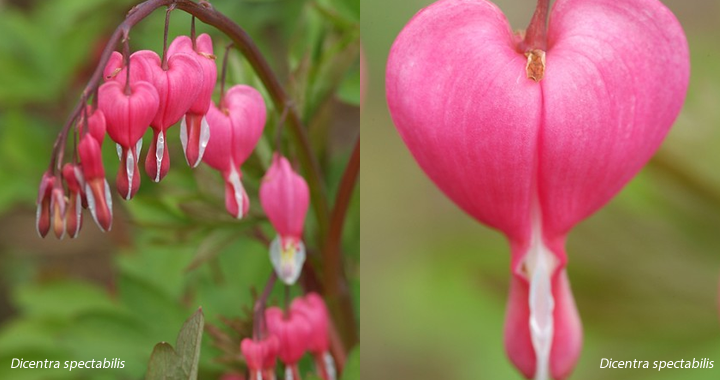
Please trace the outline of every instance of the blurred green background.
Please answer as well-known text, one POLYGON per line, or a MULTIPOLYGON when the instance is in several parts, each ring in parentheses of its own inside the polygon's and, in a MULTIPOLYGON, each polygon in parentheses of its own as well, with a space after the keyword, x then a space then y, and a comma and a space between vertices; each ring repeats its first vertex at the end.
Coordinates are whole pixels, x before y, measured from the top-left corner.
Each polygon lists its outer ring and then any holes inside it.
MULTIPOLYGON (((251 220, 239 222, 228 216, 224 206, 224 188, 220 174, 204 165, 192 171, 184 161, 177 126, 169 129, 168 140, 172 161, 170 174, 159 184, 153 184, 143 171, 140 191, 130 203, 115 196, 113 230, 103 235, 86 212, 80 238, 57 241, 52 234, 41 240, 35 230, 35 202, 39 181, 49 162, 52 144, 96 65, 104 44, 136 0, 0 0, 0 379, 142 379, 154 345, 163 340, 173 344, 184 320, 202 305, 207 326, 200 363, 200 379, 213 379, 231 371, 242 371, 243 365, 238 357, 240 335, 248 333, 247 319, 256 291, 260 294, 271 271, 266 245, 253 238, 255 224, 271 239, 275 234, 263 214, 257 196, 259 184, 272 153, 279 116, 258 78, 239 52, 230 52, 227 86, 239 83, 250 84, 262 92, 269 110, 265 133, 254 155, 243 166, 243 181, 251 200, 251 220), (123 370, 10 370, 11 358, 30 360, 80 360, 120 358, 126 362, 123 370)), ((214 0, 212 5, 244 28, 255 41, 293 98, 308 128, 314 151, 320 161, 330 205, 359 131, 359 0, 214 0)), ((359 308, 359 191, 354 192, 342 237, 345 271, 357 315, 359 308)), ((150 49, 161 53, 165 10, 158 10, 131 31, 131 50, 150 49)), ((106 174, 113 190, 118 163, 113 142, 106 137, 103 150, 106 174)), ((306 243, 310 260, 318 260, 317 226, 311 210, 306 220, 306 243)), ((178 10, 171 15, 170 38, 189 33, 190 16, 178 10)), ((213 38, 219 65, 229 38, 198 21, 198 33, 209 32, 213 38)), ((284 133, 283 152, 292 158, 295 154, 294 142, 284 133)), ((283 301, 283 289, 277 285, 269 303, 278 304, 283 301)), ((313 367, 308 357, 302 364, 303 373, 313 367)), ((152 134, 147 130, 143 160, 152 134)), ((65 156, 71 157, 72 142, 65 156)), ((291 296, 300 293, 294 286, 291 296)))
MULTIPOLYGON (((684 108, 663 146, 648 166, 607 206, 572 230, 568 242, 568 272, 584 327, 585 344, 572 379, 720 379, 720 319, 718 315, 718 278, 720 274, 720 169, 720 62, 720 2, 713 0, 696 1, 664 0, 684 26, 690 45, 692 63, 690 88, 684 108), (624 360, 671 360, 708 358, 715 361, 715 370, 599 369, 601 357, 624 360)), ((477 223, 444 197, 419 169, 393 127, 384 98, 384 66, 393 40, 411 17, 431 0, 384 1, 363 0, 361 31, 368 68, 368 88, 361 119, 363 140, 361 189, 363 200, 361 224, 363 283, 362 311, 363 377, 369 379, 521 379, 504 355, 502 332, 509 277, 509 247, 501 234, 477 223)), ((535 6, 534 0, 496 0, 514 29, 526 28, 535 6)))

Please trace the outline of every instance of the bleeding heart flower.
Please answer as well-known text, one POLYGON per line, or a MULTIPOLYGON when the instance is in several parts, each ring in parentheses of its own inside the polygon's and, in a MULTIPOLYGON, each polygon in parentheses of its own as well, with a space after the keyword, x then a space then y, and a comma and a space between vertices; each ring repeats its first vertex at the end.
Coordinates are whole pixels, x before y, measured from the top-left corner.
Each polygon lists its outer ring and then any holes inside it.
MULTIPOLYGON (((158 111, 159 97, 157 91, 151 84, 145 81, 133 81, 131 76, 130 91, 129 95, 125 93, 125 85, 118 81, 111 81, 104 84, 98 89, 99 107, 105 115, 107 123, 107 132, 111 139, 118 144, 118 151, 121 161, 116 180, 116 185, 119 192, 126 200, 131 199, 138 190, 140 183, 140 174, 138 170, 138 156, 140 152, 142 143, 142 137, 158 111)), ((138 67, 131 64, 131 73, 138 67)))
POLYGON ((87 132, 91 134, 101 147, 106 133, 106 121, 103 113, 97 108, 93 109, 92 105, 87 105, 84 113, 81 113, 77 125, 78 133, 81 138, 84 135, 86 126, 85 125, 85 114, 87 115, 87 132))
POLYGON ((249 199, 241 182, 242 174, 240 167, 248 158, 262 135, 266 119, 266 109, 264 101, 259 92, 250 86, 242 85, 237 85, 230 88, 220 101, 219 106, 211 105, 206 116, 211 136, 202 161, 221 172, 225 181, 225 203, 227 211, 236 218, 241 219, 247 214, 249 207, 249 199))
POLYGON ((309 191, 307 183, 301 176, 294 172, 287 159, 276 153, 273 157, 273 161, 262 181, 259 192, 259 196, 261 204, 270 221, 278 234, 271 244, 270 249, 270 258, 278 277, 286 284, 291 285, 295 283, 300 275, 305 258, 305 248, 302 238, 304 223, 309 203, 309 191))
POLYGON ((284 311, 276 307, 266 308, 265 315, 268 333, 278 338, 279 346, 278 355, 280 359, 286 366, 286 379, 291 375, 290 379, 299 380, 300 378, 297 364, 304 354, 307 348, 307 343, 310 332, 310 327, 303 315, 291 310, 286 315, 284 311))
POLYGON ((63 177, 68 188, 69 194, 69 201, 65 218, 66 220, 66 230, 71 238, 75 238, 81 229, 83 220, 82 215, 82 210, 85 182, 81 167, 78 165, 67 163, 63 167, 63 177))
POLYGON ((329 314, 325 303, 321 296, 316 293, 309 293, 303 297, 299 297, 294 299, 291 305, 291 310, 304 316, 308 322, 310 329, 310 333, 307 344, 307 348, 314 356, 317 369, 321 379, 326 380, 336 380, 336 372, 334 360, 329 351, 330 342, 329 337, 329 314))
MULTIPOLYGON (((166 139, 166 130, 179 121, 195 101, 203 85, 203 69, 193 55, 181 52, 169 56, 166 69, 163 66, 160 58, 155 52, 148 50, 143 50, 133 53, 130 57, 130 82, 146 81, 152 84, 157 91, 159 102, 157 110, 150 124, 153 129, 153 141, 146 157, 145 164, 146 171, 153 181, 158 182, 168 173, 170 164, 166 139)), ((121 54, 114 52, 104 70, 106 80, 116 81, 124 86, 127 76, 121 54)))
POLYGON ((240 348, 250 373, 250 379, 255 380, 269 379, 274 378, 275 365, 279 350, 279 342, 277 336, 271 335, 263 340, 255 340, 247 338, 242 340, 240 348))
POLYGON ((78 146, 78 152, 82 164, 83 174, 85 181, 85 191, 91 213, 97 225, 104 231, 110 231, 112 224, 112 199, 109 186, 105 176, 100 146, 93 136, 87 133, 81 140, 78 146))
POLYGON ((389 108, 398 131, 420 166, 447 196, 479 221, 502 231, 510 239, 512 280, 505 330, 505 343, 509 357, 525 376, 564 378, 571 372, 580 352, 582 337, 580 323, 566 275, 565 237, 571 228, 606 203, 638 172, 656 150, 681 109, 688 84, 689 63, 687 42, 678 20, 657 0, 559 0, 554 4, 545 39, 545 23, 548 1, 541 0, 525 39, 513 34, 504 15, 494 4, 484 0, 441 0, 418 13, 401 32, 391 50, 387 67, 386 88, 389 108))
POLYGON ((54 186, 55 178, 50 170, 43 174, 39 188, 38 195, 36 203, 37 207, 36 218, 36 228, 40 237, 44 238, 50 230, 51 224, 51 206, 52 190, 54 186))
POLYGON ((191 167, 196 167, 201 160, 210 138, 210 132, 205 116, 212 102, 212 95, 217 79, 217 70, 211 37, 207 34, 202 34, 193 42, 188 36, 178 36, 167 49, 170 56, 180 52, 194 55, 198 62, 202 66, 203 82, 195 101, 182 119, 180 135, 186 160, 191 167))

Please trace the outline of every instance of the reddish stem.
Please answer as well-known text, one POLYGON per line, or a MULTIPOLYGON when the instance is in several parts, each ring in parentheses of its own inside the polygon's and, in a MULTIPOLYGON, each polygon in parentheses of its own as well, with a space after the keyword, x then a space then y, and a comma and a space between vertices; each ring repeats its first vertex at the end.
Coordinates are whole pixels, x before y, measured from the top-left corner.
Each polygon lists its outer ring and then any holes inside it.
POLYGON ((352 348, 358 340, 354 310, 343 268, 341 251, 342 235, 345 219, 359 173, 360 159, 360 141, 359 136, 340 183, 334 206, 332 210, 330 228, 323 252, 324 287, 331 311, 335 320, 340 322, 340 331, 344 333, 342 337, 347 349, 352 348))
POLYGON ((549 4, 550 0, 538 0, 537 6, 526 32, 525 38, 521 45, 521 49, 523 52, 534 49, 538 49, 543 51, 547 51, 547 23, 549 8, 549 4))
POLYGON ((262 333, 266 330, 264 313, 267 301, 277 279, 275 271, 273 270, 260 297, 256 300, 253 311, 254 324, 253 339, 257 341, 262 340, 262 333))

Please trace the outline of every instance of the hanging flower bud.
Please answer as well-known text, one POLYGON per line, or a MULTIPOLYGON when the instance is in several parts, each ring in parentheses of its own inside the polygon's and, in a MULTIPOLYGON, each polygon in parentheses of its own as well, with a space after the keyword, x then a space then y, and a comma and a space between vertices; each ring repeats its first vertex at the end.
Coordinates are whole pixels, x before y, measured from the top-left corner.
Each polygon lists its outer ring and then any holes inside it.
POLYGON ((83 219, 82 214, 82 200, 84 193, 85 181, 80 166, 68 163, 63 166, 63 177, 68 188, 69 194, 69 200, 66 215, 66 231, 71 238, 75 238, 78 234, 82 226, 83 219))
POLYGON ((310 327, 306 319, 300 314, 291 310, 285 315, 284 311, 276 307, 266 308, 265 315, 268 333, 277 337, 279 344, 278 357, 286 365, 285 380, 300 380, 297 364, 304 354, 307 348, 307 343, 310 332, 310 327))
POLYGON ((229 89, 220 101, 219 106, 211 105, 206 116, 211 135, 207 148, 203 157, 203 162, 222 173, 225 183, 225 203, 228 213, 239 219, 243 218, 247 214, 249 207, 249 199, 241 181, 242 175, 241 166, 248 158, 262 135, 266 119, 266 110, 264 101, 259 92, 250 86, 242 85, 236 85, 229 89))
MULTIPOLYGON (((138 190, 140 183, 140 174, 138 170, 138 157, 142 144, 142 137, 157 112, 159 101, 158 93, 152 85, 145 81, 133 81, 131 76, 130 94, 125 94, 125 85, 118 81, 110 81, 99 87, 99 107, 104 114, 107 122, 107 132, 111 139, 117 143, 121 164, 117 174, 116 185, 118 192, 127 200, 131 199, 138 190)), ((131 73, 139 70, 140 65, 136 65, 131 69, 131 73)))
POLYGON ((88 201, 90 211, 97 225, 104 231, 109 231, 112 224, 112 200, 108 183, 106 179, 102 159, 100 146, 93 136, 87 133, 82 139, 78 147, 78 153, 82 162, 83 176, 85 180, 85 191, 88 201))
POLYGON ((279 341, 275 335, 269 335, 265 340, 255 340, 248 338, 242 340, 241 345, 241 351, 246 362, 250 375, 250 380, 266 380, 274 378, 275 365, 279 350, 279 341))
POLYGON ((196 167, 201 160, 210 138, 210 130, 205 116, 212 102, 212 96, 217 80, 217 70, 211 37, 207 34, 201 34, 196 39, 195 44, 188 36, 179 36, 171 43, 168 49, 168 55, 172 56, 180 52, 194 55, 198 62, 202 66, 203 82, 198 95, 188 111, 182 119, 180 136, 186 160, 191 167, 196 167))
POLYGON ((65 219, 66 205, 63 187, 60 181, 56 181, 52 191, 51 202, 51 210, 53 229, 55 236, 59 239, 63 239, 65 232, 65 219))
POLYGON ((40 237, 44 238, 50 230, 51 224, 51 205, 52 191, 54 186, 55 178, 49 170, 43 174, 39 188, 38 195, 36 203, 37 207, 36 216, 36 229, 40 237))
POLYGON ((329 337, 329 314, 325 303, 321 296, 316 293, 308 293, 307 295, 294 299, 290 307, 292 311, 303 315, 308 322, 310 328, 310 332, 307 343, 307 349, 314 355, 317 370, 319 375, 322 380, 336 380, 336 372, 334 360, 329 351, 330 342, 329 337))
POLYGON ((556 0, 546 29, 549 1, 542 0, 524 39, 513 33, 503 13, 487 0, 441 0, 419 12, 400 33, 390 52, 386 73, 386 87, 389 109, 397 129, 420 166, 445 194, 480 222, 502 231, 510 239, 512 277, 505 328, 505 346, 510 359, 526 377, 563 379, 570 374, 579 356, 582 339, 580 322, 566 274, 565 238, 572 227, 604 205, 642 168, 661 143, 682 107, 689 79, 688 46, 680 25, 670 11, 657 0, 616 1, 612 0, 556 0))
POLYGON ((97 108, 93 110, 93 106, 89 105, 86 108, 85 112, 81 112, 77 124, 78 134, 81 138, 85 132, 86 125, 84 117, 87 113, 87 132, 91 134, 96 140, 101 147, 106 133, 106 121, 103 113, 97 108))
POLYGON ((288 160, 278 154, 275 154, 271 166, 263 178, 259 193, 260 201, 264 210, 278 235, 270 245, 270 259, 279 278, 288 285, 294 284, 300 275, 305 258, 305 248, 302 238, 304 223, 309 203, 309 190, 306 182, 301 176, 294 172, 288 160))

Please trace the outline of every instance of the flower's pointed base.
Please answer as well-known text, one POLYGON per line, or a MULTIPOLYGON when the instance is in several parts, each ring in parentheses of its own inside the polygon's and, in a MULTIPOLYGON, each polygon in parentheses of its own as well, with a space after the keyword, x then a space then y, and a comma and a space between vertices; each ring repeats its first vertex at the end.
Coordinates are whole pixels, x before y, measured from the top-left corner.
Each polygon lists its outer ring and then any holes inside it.
POLYGON ((82 226, 83 219, 82 214, 82 197, 80 193, 75 192, 71 192, 69 196, 69 204, 67 209, 66 220, 66 229, 67 233, 70 238, 74 238, 78 235, 80 230, 82 226))
POLYGON ((163 179, 169 170, 170 163, 170 159, 167 146, 165 133, 161 130, 153 129, 153 140, 145 160, 145 169, 147 174, 154 182, 158 182, 163 179))
POLYGON ((193 168, 198 165, 201 161, 210 138, 210 130, 205 115, 189 113, 182 118, 180 136, 187 164, 193 168))
POLYGON ((306 257, 306 253, 304 243, 300 240, 292 238, 285 238, 278 236, 271 242, 270 249, 270 259, 277 276, 287 285, 293 285, 299 277, 306 257))
POLYGON ((90 211, 97 225, 104 231, 109 231, 112 226, 112 199, 109 186, 107 180, 103 178, 96 178, 86 182, 86 194, 90 211))
POLYGON ((137 142, 135 147, 129 149, 120 147, 120 158, 121 162, 116 179, 116 187, 120 195, 126 200, 132 199, 139 189, 140 183, 140 175, 138 162, 142 144, 142 139, 137 142))
POLYGON ((227 211, 234 217, 237 219, 241 219, 245 217, 249 209, 249 198, 242 184, 240 172, 233 165, 228 173, 224 175, 225 183, 225 203, 227 211))

